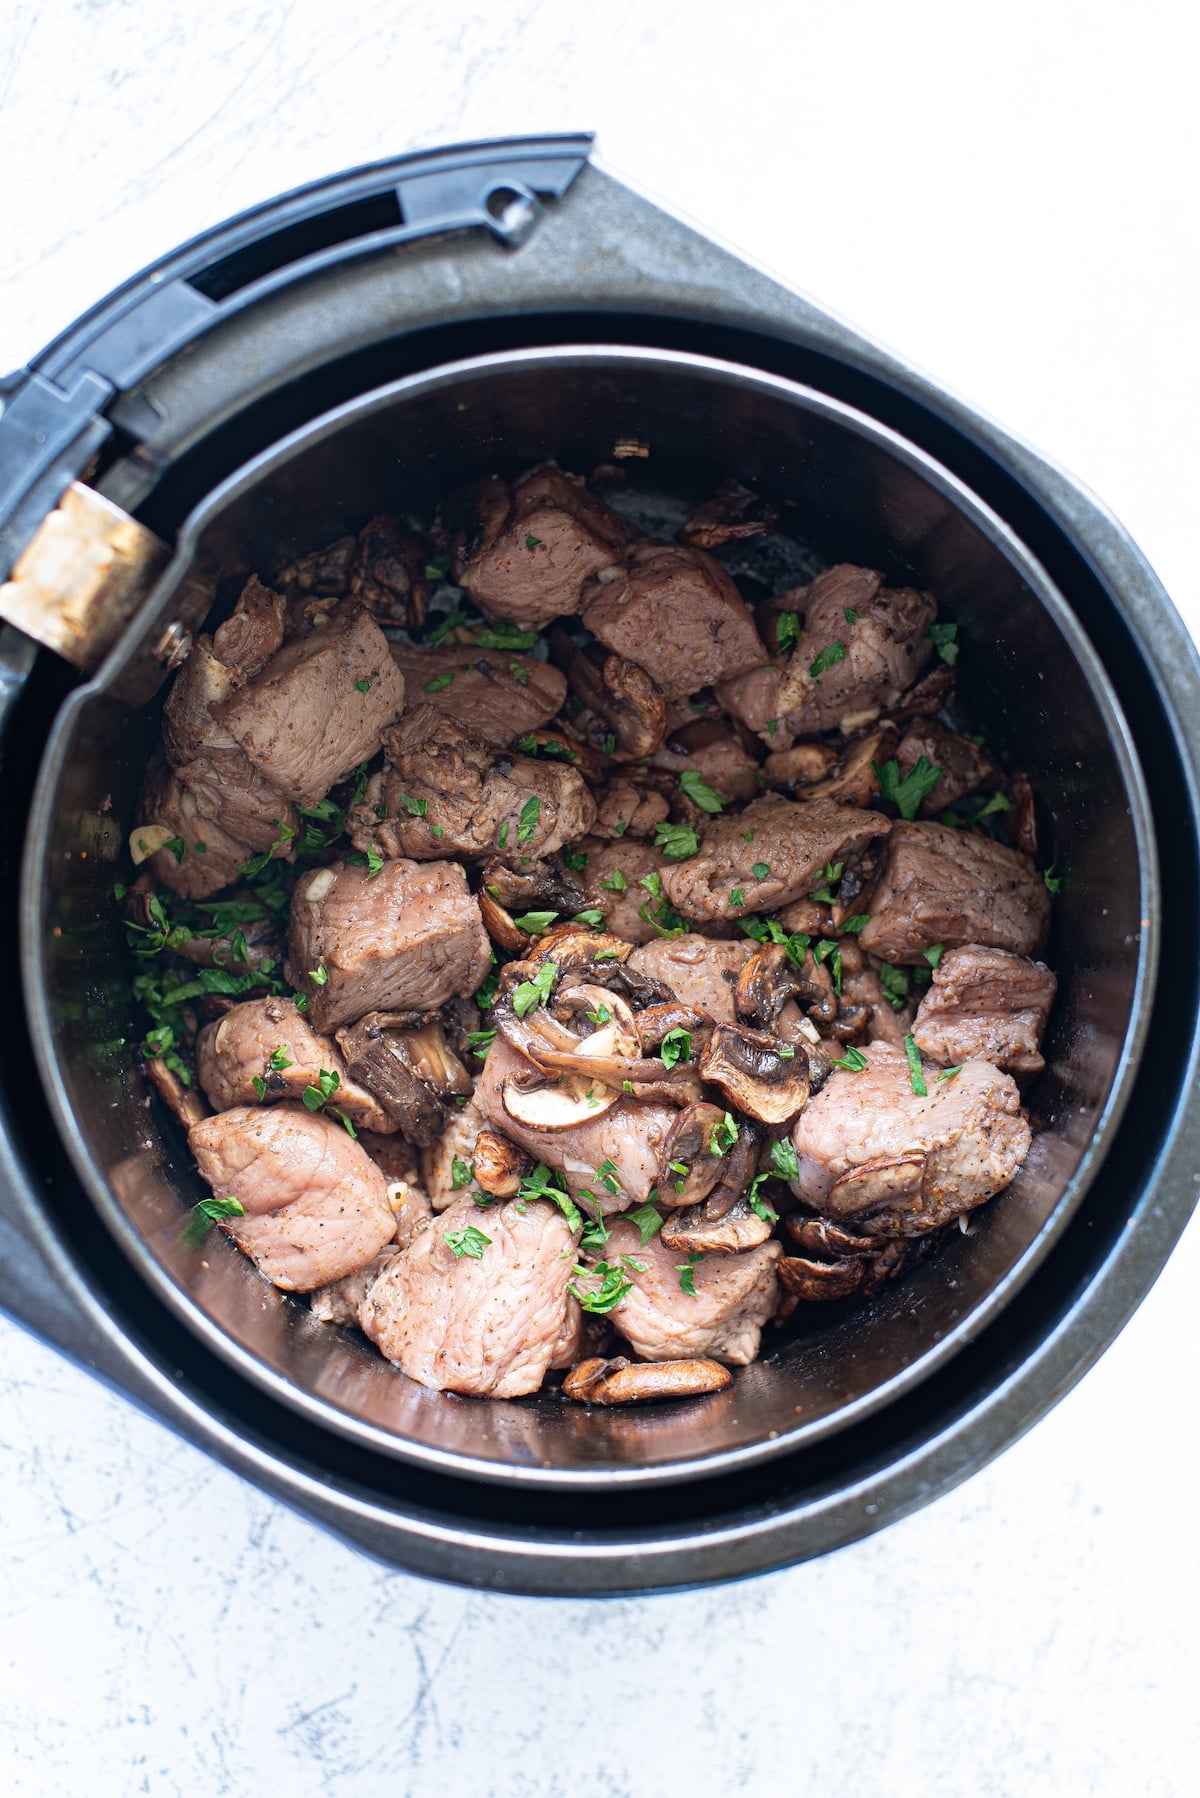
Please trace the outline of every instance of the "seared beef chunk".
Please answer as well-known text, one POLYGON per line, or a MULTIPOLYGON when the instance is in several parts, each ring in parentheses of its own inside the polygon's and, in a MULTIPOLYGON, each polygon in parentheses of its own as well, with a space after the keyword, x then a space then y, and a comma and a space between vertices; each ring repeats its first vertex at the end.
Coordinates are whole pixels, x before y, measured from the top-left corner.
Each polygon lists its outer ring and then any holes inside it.
POLYGON ((523 629, 535 629, 579 608, 582 585, 589 575, 619 559, 623 548, 637 537, 637 531, 588 491, 581 479, 546 463, 528 472, 511 489, 497 477, 491 477, 447 508, 447 521, 455 529, 455 579, 491 616, 512 620, 523 629))
POLYGON ((778 526, 778 510, 750 489, 730 479, 721 483, 715 495, 701 504, 677 534, 681 542, 705 550, 712 550, 728 542, 772 534, 778 526))
MULTIPOLYGON (((542 1162, 563 1172, 567 1188, 574 1200, 590 1213, 619 1211, 644 1203, 656 1179, 662 1150, 678 1112, 675 1107, 657 1102, 620 1099, 600 1114, 563 1129, 517 1121, 506 1104, 506 1089, 529 1081, 538 1071, 499 1036, 490 1049, 476 1093, 477 1109, 492 1127, 542 1162)), ((553 1093, 552 1084, 543 1076, 546 1091, 553 1093)))
POLYGON ((611 649, 645 669, 668 700, 685 698, 717 680, 727 680, 767 660, 750 613, 727 572, 702 550, 653 542, 634 543, 620 562, 603 568, 587 582, 582 599, 584 626, 611 649))
POLYGON ((388 1013, 370 1013, 355 1024, 338 1030, 337 1040, 349 1073, 374 1096, 411 1142, 421 1145, 431 1142, 445 1127, 452 1098, 470 1096, 473 1083, 462 1063, 447 1044, 441 1024, 429 1024, 417 1029, 400 1028, 388 1013))
POLYGON ((213 716, 211 707, 231 697, 244 682, 237 669, 217 656, 211 637, 201 636, 195 642, 172 684, 164 705, 162 749, 173 767, 184 765, 213 750, 241 753, 230 734, 213 716))
POLYGON ((928 1095, 915 1093, 908 1058, 902 1050, 877 1042, 865 1051, 868 1066, 857 1071, 835 1070, 798 1119, 791 1133, 800 1171, 792 1190, 811 1208, 838 1222, 849 1220, 866 1235, 915 1236, 931 1231, 987 1200, 1007 1186, 1028 1153, 1031 1137, 1014 1080, 985 1061, 968 1061, 950 1078, 940 1079, 933 1064, 920 1076, 928 1095))
POLYGON ((474 993, 491 963, 491 954, 475 898, 469 893, 463 868, 455 863, 394 860, 377 873, 340 862, 302 877, 294 889, 290 913, 288 979, 295 990, 307 995, 309 1021, 320 1034, 376 1011, 433 1011, 453 996, 474 993))
POLYGON ((777 908, 822 887, 822 868, 841 862, 844 880, 875 839, 886 836, 891 826, 882 815, 826 800, 794 802, 768 794, 738 813, 718 816, 704 831, 698 854, 673 866, 663 876, 663 892, 682 917, 705 923, 777 908))
POLYGON ((170 846, 158 847, 146 863, 155 880, 185 899, 202 900, 235 882, 251 858, 266 853, 289 861, 298 823, 294 808, 281 799, 236 746, 228 750, 212 750, 174 771, 158 756, 150 764, 140 804, 142 824, 131 833, 131 842, 152 846, 168 832, 170 846), (157 835, 145 834, 157 825, 157 835))
POLYGON ((912 1032, 921 1052, 947 1067, 973 1059, 988 1061, 1013 1073, 1033 1074, 1045 1066, 1039 1047, 1058 984, 1047 966, 1002 949, 971 944, 948 951, 940 960, 931 987, 922 1000, 912 1032))
POLYGON ((222 1225, 270 1281, 286 1290, 307 1291, 337 1280, 368 1263, 392 1236, 395 1226, 382 1173, 339 1123, 296 1104, 267 1107, 235 1107, 193 1127, 188 1140, 201 1172, 217 1198, 236 1198, 245 1214, 221 1220, 222 1225))
MULTIPOLYGON (((762 1328, 778 1304, 778 1283, 775 1267, 781 1245, 771 1241, 744 1253, 680 1254, 655 1235, 643 1246, 636 1225, 620 1218, 613 1221, 601 1255, 593 1250, 581 1254, 582 1263, 592 1269, 601 1258, 609 1268, 626 1269, 625 1258, 644 1264, 644 1270, 627 1269, 631 1288, 611 1314, 611 1322, 637 1353, 649 1360, 669 1360, 708 1356, 732 1366, 748 1365, 757 1355, 762 1328)), ((578 1284, 582 1292, 596 1289, 595 1273, 578 1284)))
POLYGON ((399 1244, 389 1243, 365 1266, 335 1282, 312 1291, 309 1298, 310 1313, 321 1322, 345 1326, 360 1327, 360 1313, 362 1302, 379 1275, 402 1250, 399 1244))
POLYGON ((416 629, 423 622, 432 586, 425 572, 429 553, 425 540, 393 518, 382 516, 371 520, 360 533, 349 579, 349 596, 382 622, 410 629, 416 629))
POLYGON ((283 1100, 301 1101, 306 1090, 325 1102, 331 1115, 344 1114, 356 1128, 385 1133, 396 1129, 396 1121, 373 1094, 351 1077, 332 1041, 316 1035, 291 999, 268 997, 234 1005, 223 1017, 200 1030, 196 1046, 197 1078, 215 1111, 283 1100), (337 1075, 336 1086, 328 1076, 337 1075))
POLYGON ((497 751, 430 706, 420 704, 384 736, 387 761, 383 773, 373 778, 351 820, 351 838, 362 851, 376 845, 388 856, 428 857, 493 855, 545 857, 586 832, 595 816, 595 803, 578 771, 564 763, 497 751))
POLYGON ((216 715, 275 789, 294 803, 313 806, 335 783, 377 752, 384 729, 403 711, 405 683, 379 627, 365 611, 351 609, 334 614, 327 623, 277 652, 254 680, 216 708, 216 715))
POLYGON ((419 648, 395 641, 390 646, 393 658, 404 677, 410 706, 429 704, 495 748, 505 748, 548 722, 560 710, 566 695, 566 680, 559 670, 534 656, 467 646, 436 649, 419 648))
POLYGON ((598 812, 591 828, 595 836, 611 840, 654 838, 659 825, 667 821, 671 807, 670 800, 661 792, 643 780, 636 780, 631 775, 621 774, 616 776, 597 793, 598 812))
POLYGON ((411 1378, 428 1387, 477 1397, 513 1398, 539 1389, 562 1334, 573 1260, 573 1236, 561 1212, 545 1201, 496 1203, 484 1210, 465 1196, 454 1203, 400 1255, 386 1266, 361 1305, 362 1327, 386 1357, 411 1378))
POLYGON ((689 933, 677 938, 653 940, 636 949, 630 958, 629 965, 670 987, 681 1003, 705 1013, 717 1022, 733 1024, 736 1020, 734 993, 739 975, 754 951, 754 944, 745 940, 715 941, 699 934, 689 933))
POLYGON ((651 766, 677 776, 691 771, 729 804, 753 799, 761 785, 758 762, 746 749, 728 718, 720 714, 684 719, 679 716, 679 708, 671 708, 676 716, 671 719, 665 741, 651 760, 651 766))
POLYGON ((300 607, 311 600, 322 599, 335 602, 347 593, 351 570, 357 553, 358 539, 353 535, 347 535, 292 562, 277 573, 273 581, 274 587, 283 594, 291 607, 300 607))
POLYGON ((641 944, 655 940, 659 934, 653 923, 640 915, 643 910, 654 916, 662 904, 643 883, 648 878, 660 878, 667 866, 661 854, 648 844, 623 836, 612 842, 588 838, 577 845, 574 853, 587 856, 587 863, 579 876, 585 886, 589 905, 603 912, 606 929, 630 943, 641 944))
POLYGON ((897 702, 933 653, 927 631, 937 615, 933 597, 910 588, 884 589, 881 576, 869 569, 843 564, 828 570, 790 596, 802 626, 798 644, 782 668, 760 669, 725 681, 717 695, 724 706, 776 750, 786 749, 797 739, 837 727, 849 730, 862 727, 897 702))
POLYGON ((859 970, 843 972, 841 1003, 844 1008, 863 1012, 867 1015, 864 1027, 867 1041, 885 1043, 902 1048, 905 1035, 911 1032, 915 1010, 915 1002, 910 996, 900 1009, 895 1008, 886 994, 878 971, 867 963, 859 970))
MULTIPOLYGON (((929 768, 940 768, 940 778, 920 806, 920 817, 937 816, 965 796, 977 792, 984 786, 1003 787, 1004 776, 997 764, 984 750, 970 739, 951 731, 934 719, 917 719, 910 724, 894 753, 902 777, 908 776, 923 756, 929 768)), ((875 758, 881 762, 888 758, 880 754, 875 758)))
POLYGON ((252 576, 243 588, 233 612, 214 632, 212 646, 216 658, 243 678, 253 678, 283 645, 286 603, 283 595, 272 590, 252 576))
POLYGON ((860 938, 863 949, 893 963, 921 963, 926 951, 940 944, 950 948, 970 943, 1006 948, 1021 956, 1031 954, 1045 938, 1051 902, 1041 876, 1029 858, 981 834, 948 828, 934 822, 900 822, 893 825, 883 872, 866 909, 871 917, 860 938))

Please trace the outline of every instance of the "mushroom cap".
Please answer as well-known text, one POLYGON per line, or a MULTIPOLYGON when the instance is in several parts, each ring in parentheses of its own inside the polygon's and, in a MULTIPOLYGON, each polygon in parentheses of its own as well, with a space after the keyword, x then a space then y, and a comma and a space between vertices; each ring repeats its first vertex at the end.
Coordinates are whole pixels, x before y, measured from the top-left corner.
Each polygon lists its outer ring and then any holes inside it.
POLYGON ((789 1057, 785 1052, 789 1046, 762 1031, 722 1024, 716 1027, 702 1054, 698 1068, 703 1078, 717 1085, 736 1109, 767 1124, 782 1124, 797 1116, 808 1100, 810 1088, 809 1063, 805 1049, 797 1044, 789 1057))

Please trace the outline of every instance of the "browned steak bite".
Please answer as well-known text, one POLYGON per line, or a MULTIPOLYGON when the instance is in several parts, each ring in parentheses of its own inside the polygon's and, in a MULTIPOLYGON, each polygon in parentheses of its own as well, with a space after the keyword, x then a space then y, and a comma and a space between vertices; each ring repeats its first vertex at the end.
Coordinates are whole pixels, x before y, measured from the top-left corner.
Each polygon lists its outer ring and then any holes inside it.
POLYGON ((510 488, 495 475, 449 504, 446 521, 455 532, 455 579, 489 613, 533 630, 579 608, 581 587, 589 575, 618 559, 624 547, 639 535, 636 530, 588 491, 582 480, 547 462, 527 472, 510 488))
POLYGON ((635 949, 629 960, 629 965, 670 987, 681 1003, 706 1013, 717 1022, 732 1024, 737 1021, 734 1004, 734 991, 739 975, 755 949, 755 944, 745 940, 715 941, 701 935, 689 933, 677 938, 655 940, 635 949))
POLYGON ((387 640, 368 612, 353 609, 336 612, 325 624, 282 648, 250 683, 216 708, 216 715, 279 793, 299 804, 314 805, 340 779, 377 751, 383 731, 404 709, 404 678, 390 656, 387 640))
POLYGON ((429 705, 419 705, 384 735, 387 762, 382 774, 372 777, 362 802, 352 812, 349 831, 356 847, 365 850, 376 844, 386 856, 406 855, 421 859, 455 855, 471 856, 544 857, 587 832, 596 814, 595 802, 580 774, 567 763, 496 750, 429 705))
POLYGON ((558 669, 534 656, 494 650, 481 650, 468 645, 453 648, 425 649, 393 641, 390 653, 404 676, 410 705, 428 703, 492 746, 503 749, 556 716, 566 696, 566 679, 558 669))
POLYGON ((791 1132, 800 1170, 792 1189, 807 1205, 838 1222, 852 1220, 855 1228, 868 1235, 917 1236, 939 1227, 997 1194, 1010 1182, 1029 1150, 1031 1137, 1014 1080, 985 1061, 968 1061, 952 1077, 941 1079, 932 1065, 921 1074, 928 1096, 915 1092, 907 1055, 900 1049, 876 1042, 865 1051, 868 1066, 856 1072, 836 1069, 799 1117, 791 1132))
POLYGON ((357 1129, 386 1133, 396 1129, 396 1120, 371 1092, 351 1078, 333 1042, 314 1033, 292 999, 269 997, 237 1004, 220 1019, 201 1028, 196 1045, 197 1078, 215 1111, 283 1100, 301 1101, 306 1090, 325 1098, 321 1075, 330 1089, 327 1102, 331 1116, 343 1112, 357 1129), (337 1075, 336 1087, 327 1077, 337 1075))
POLYGON ((595 836, 617 842, 627 837, 634 840, 654 838, 659 824, 667 822, 672 804, 665 794, 652 785, 621 772, 596 793, 599 811, 591 829, 595 836))
POLYGON ((268 588, 253 575, 242 590, 232 615, 213 632, 212 648, 218 660, 246 679, 255 676, 283 644, 286 602, 283 595, 268 588))
POLYGON ((667 865, 660 853, 647 843, 624 835, 612 841, 602 841, 589 837, 577 845, 575 853, 588 856, 586 866, 578 874, 586 890, 588 905, 602 911, 608 930, 633 945, 654 941, 658 934, 653 924, 639 914, 644 907, 652 914, 659 906, 642 882, 647 877, 662 874, 667 865))
POLYGON ((1045 1066, 1039 1047, 1056 990, 1056 977, 1045 965, 1001 949, 972 944, 948 951, 941 959, 917 1014, 912 1033, 921 1052, 945 1066, 978 1058, 1015 1073, 1033 1074, 1045 1066))
POLYGON ((515 1119, 505 1103, 506 1090, 512 1082, 522 1083, 537 1071, 499 1036, 490 1048, 474 1101, 479 1113, 497 1131, 552 1168, 562 1169, 569 1194, 591 1212, 616 1212, 643 1203, 655 1182, 663 1147, 678 1114, 677 1107, 656 1102, 622 1098, 594 1118, 565 1128, 541 1127, 515 1119))
POLYGON ((760 733, 773 751, 787 749, 796 739, 840 727, 848 732, 864 726, 897 701, 933 653, 928 631, 937 614, 933 598, 912 588, 886 589, 878 572, 845 563, 829 569, 788 596, 803 628, 799 643, 772 678, 761 668, 738 680, 727 680, 717 695, 723 705, 751 729, 760 733))
POLYGON ((463 1173, 473 1166, 476 1140, 487 1119, 473 1096, 463 1107, 451 1109, 445 1131, 419 1150, 421 1182, 435 1211, 441 1211, 454 1202, 471 1182, 463 1173))
POLYGON ((972 740, 949 730, 934 719, 918 718, 911 723, 894 753, 901 777, 907 777, 923 756, 929 768, 941 769, 940 778, 920 806, 920 817, 937 816, 965 796, 979 791, 984 786, 1003 787, 1006 778, 994 760, 972 740))
POLYGON ((469 892, 463 867, 451 862, 418 863, 396 859, 372 877, 368 870, 338 862, 302 877, 292 892, 287 977, 295 990, 308 996, 308 1019, 318 1033, 328 1032, 375 1011, 433 1011, 453 996, 473 994, 490 965, 491 953, 474 896, 469 892))
POLYGON ((235 1107, 194 1126, 188 1141, 202 1174, 217 1198, 236 1198, 246 1215, 221 1220, 223 1226, 269 1280, 287 1290, 306 1291, 338 1280, 369 1262, 392 1236, 395 1226, 382 1173, 339 1123, 291 1104, 268 1107, 235 1107))
MULTIPOLYGON (((732 1366, 747 1365, 757 1356, 762 1327, 776 1310, 779 1290, 775 1264, 781 1251, 778 1242, 768 1242, 743 1253, 685 1253, 664 1244, 658 1234, 642 1245, 637 1227, 630 1221, 615 1219, 602 1254, 587 1251, 580 1259, 591 1268, 599 1260, 626 1273, 632 1287, 611 1314, 611 1322, 638 1354, 651 1361, 708 1356, 732 1366), (627 1269, 625 1257, 641 1266, 627 1269)), ((595 1274, 578 1282, 581 1291, 595 1289, 595 1274)))
POLYGON ((759 764, 740 741, 736 727, 723 715, 680 717, 683 708, 673 707, 666 738, 649 765, 677 776, 691 771, 728 803, 751 800, 761 788, 759 764))
POLYGON ((588 582, 583 593, 583 621, 587 629, 618 654, 644 668, 667 699, 682 699, 717 681, 730 679, 768 659, 750 612, 728 573, 706 551, 646 540, 629 548, 620 562, 600 569, 588 582))
POLYGON ((1030 955, 1042 942, 1049 922, 1050 900, 1040 873, 1028 857, 977 832, 955 830, 930 821, 899 822, 893 825, 883 872, 866 909, 871 917, 860 938, 863 949, 893 963, 920 963, 926 950, 940 944, 950 948, 972 943, 1009 949, 1019 955, 1030 955))
POLYGON ((424 539, 392 517, 382 516, 370 520, 360 533, 349 577, 349 596, 382 621, 410 629, 416 629, 424 619, 432 584, 425 572, 429 551, 424 539))
POLYGON ((140 825, 130 835, 136 861, 140 843, 153 851, 146 864, 155 880, 186 899, 204 899, 237 880, 242 869, 254 856, 271 853, 289 861, 298 823, 296 812, 263 778, 239 748, 212 749, 173 771, 159 755, 150 762, 139 807, 140 825), (164 832, 171 846, 154 848, 164 842, 164 832), (146 834, 157 825, 157 834, 146 834))
POLYGON ((310 1295, 309 1308, 312 1315, 322 1322, 359 1328, 361 1305, 377 1277, 401 1251, 401 1244, 389 1243, 363 1267, 337 1281, 313 1290, 310 1295))
POLYGON ((454 1203, 381 1272, 361 1306, 362 1327, 383 1354, 411 1378, 430 1388, 479 1397, 514 1398, 539 1389, 562 1335, 573 1263, 573 1235, 560 1211, 546 1201, 496 1203, 483 1210, 466 1195, 454 1203))
POLYGON ((720 815, 704 831, 698 854, 671 867, 663 876, 663 891, 682 916, 701 923, 729 919, 785 905, 822 887, 821 870, 828 864, 842 863, 843 879, 868 852, 873 840, 888 836, 890 822, 880 814, 826 800, 793 802, 776 795, 766 795, 735 815, 720 815))

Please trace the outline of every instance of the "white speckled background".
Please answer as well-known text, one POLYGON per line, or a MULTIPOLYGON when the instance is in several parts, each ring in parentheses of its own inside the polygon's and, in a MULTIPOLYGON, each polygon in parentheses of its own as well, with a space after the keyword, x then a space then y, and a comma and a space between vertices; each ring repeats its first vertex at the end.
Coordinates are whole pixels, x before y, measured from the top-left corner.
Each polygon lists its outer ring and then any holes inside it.
MULTIPOLYGON (((437 1587, 369 1564, 183 1445, 14 1327, 0 1324, 0 1793, 215 1798, 284 1788, 292 1795, 543 1798, 584 1791, 622 1798, 738 1793, 855 1798, 1166 1798, 1200 1791, 1193 1322, 1200 1239, 1195 1225, 1140 1314, 1084 1384, 1001 1461, 920 1515, 828 1560, 708 1593, 601 1603, 508 1600, 437 1587)), ((1134 531, 1193 624, 1200 623, 1194 540, 1200 473, 1195 56, 1185 9, 1163 3, 851 4, 537 0, 339 0, 8 0, 0 16, 0 135, 3 145, 0 367, 16 365, 115 282, 193 232, 284 187, 410 146, 506 131, 596 128, 608 162, 801 284, 1059 457, 1100 492, 1134 531)))

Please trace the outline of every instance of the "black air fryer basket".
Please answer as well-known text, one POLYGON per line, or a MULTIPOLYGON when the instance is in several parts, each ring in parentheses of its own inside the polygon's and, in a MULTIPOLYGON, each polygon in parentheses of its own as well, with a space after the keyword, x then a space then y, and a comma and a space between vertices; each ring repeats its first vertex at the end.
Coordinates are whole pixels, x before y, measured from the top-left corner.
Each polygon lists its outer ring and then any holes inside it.
POLYGON ((726 1579, 823 1552, 926 1502, 1001 1450, 1063 1394, 1111 1340, 1154 1280, 1195 1202, 1200 1132, 1186 1118, 1197 1053, 1196 969, 1159 976, 1159 943, 1197 934, 1199 670, 1188 636, 1153 574, 1115 522, 1070 479, 901 363, 598 169, 585 137, 487 143, 397 159, 320 183, 234 220, 139 275, 3 385, 0 448, 0 687, 5 785, 2 903, 21 948, 23 1003, 0 1047, 0 1302, 20 1320, 260 1485, 379 1556, 435 1576, 513 1591, 599 1593, 726 1579), (865 1305, 810 1306, 723 1395, 635 1412, 590 1412, 553 1394, 493 1405, 426 1391, 391 1370, 362 1339, 320 1325, 219 1239, 200 1258, 179 1245, 180 1218, 203 1192, 176 1125, 149 1097, 138 1066, 123 936, 111 899, 165 688, 227 577, 275 566, 390 510, 428 516, 449 488, 549 456, 586 472, 622 442, 642 446, 629 485, 669 515, 733 474, 782 504, 784 551, 819 561, 859 560, 931 589, 960 627, 962 704, 1000 754, 1031 773, 1055 860, 1068 869, 1050 953, 1061 987, 1035 1103, 1046 1124, 1015 1184, 960 1237, 865 1305))

